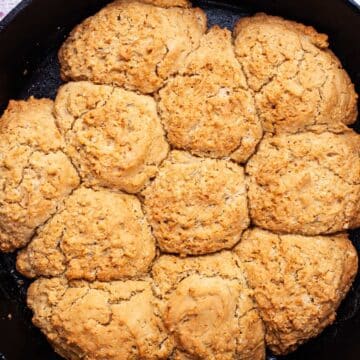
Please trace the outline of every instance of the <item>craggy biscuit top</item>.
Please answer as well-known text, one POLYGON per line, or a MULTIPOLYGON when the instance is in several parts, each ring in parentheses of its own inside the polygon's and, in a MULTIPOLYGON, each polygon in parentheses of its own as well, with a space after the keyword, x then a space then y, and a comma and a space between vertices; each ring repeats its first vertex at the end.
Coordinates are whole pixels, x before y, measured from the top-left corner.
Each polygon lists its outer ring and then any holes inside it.
POLYGON ((164 320, 167 327, 174 336, 179 347, 184 351, 192 355, 194 359, 247 359, 258 360, 265 359, 262 324, 252 302, 243 291, 238 281, 234 280, 226 280, 216 277, 208 278, 197 275, 191 275, 180 283, 170 298, 164 316, 164 320))
POLYGON ((58 205, 72 190, 78 186, 79 180, 76 172, 67 156, 62 152, 63 140, 56 126, 52 113, 53 102, 46 99, 39 100, 31 98, 27 101, 11 101, 0 121, 0 247, 1 251, 11 251, 26 245, 37 227, 42 224, 55 212, 58 205))
POLYGON ((323 133, 317 134, 309 132, 289 135, 284 134, 272 137, 268 137, 261 142, 258 152, 251 159, 246 166, 249 188, 248 192, 250 213, 253 222, 260 227, 279 232, 312 235, 333 233, 358 227, 360 222, 360 136, 350 130, 342 134, 323 133))
POLYGON ((157 291, 157 296, 162 299, 165 325, 174 338, 178 351, 177 358, 202 359, 248 359, 259 360, 265 358, 264 343, 264 330, 256 309, 250 297, 251 293, 247 286, 236 255, 226 251, 212 255, 182 259, 178 257, 166 255, 159 258, 153 267, 152 273, 157 291))
POLYGON ((26 101, 18 100, 20 101, 11 100, 7 108, 1 118, 0 125, 0 129, 2 145, 14 145, 28 147, 43 153, 55 152, 62 149, 64 143, 60 133, 56 126, 52 112, 53 108, 53 101, 49 99, 36 99, 31 97, 26 101))
POLYGON ((140 203, 135 196, 116 193, 106 190, 95 191, 90 189, 80 188, 73 193, 65 202, 63 209, 54 216, 38 233, 26 249, 19 253, 17 261, 17 267, 20 272, 28 277, 51 276, 58 276, 63 274, 69 279, 99 280, 106 281, 138 276, 146 273, 155 255, 155 242, 141 209, 140 203))
POLYGON ((157 114, 155 101, 150 96, 144 96, 118 88, 93 84, 89 82, 74 82, 63 86, 58 93, 55 104, 55 113, 58 126, 64 134, 66 142, 66 150, 81 174, 84 181, 89 185, 97 185, 115 188, 132 193, 140 191, 147 181, 156 174, 158 166, 168 153, 168 145, 165 140, 163 131, 157 114))
POLYGON ((173 255, 161 255, 154 263, 151 272, 152 277, 156 285, 157 291, 157 296, 163 299, 168 299, 170 294, 175 290, 177 285, 185 278, 191 275, 201 274, 205 277, 221 277, 225 279, 236 279, 241 283, 243 287, 246 287, 243 269, 240 260, 236 254, 230 251, 225 250, 217 253, 204 256, 189 257, 183 258, 173 255))
POLYGON ((229 157, 239 162, 244 162, 255 150, 257 144, 262 136, 262 128, 256 112, 255 105, 251 91, 247 87, 246 81, 240 65, 235 57, 230 31, 214 27, 201 39, 200 47, 189 55, 178 75, 168 81, 165 87, 160 90, 159 97, 159 110, 170 143, 177 148, 187 150, 195 154, 218 158, 229 157))
MULTIPOLYGON (((124 87, 131 90, 136 90, 146 93, 151 93, 159 89, 167 78, 177 72, 187 55, 198 46, 200 39, 206 28, 206 15, 199 9, 174 7, 164 8, 129 0, 119 0, 112 3, 93 16, 89 18, 75 28, 60 50, 59 55, 63 80, 89 80, 103 84, 112 84, 124 87)), ((161 6, 162 1, 157 1, 161 6)))
POLYGON ((249 285, 254 289, 254 296, 266 328, 266 343, 275 354, 285 354, 293 350, 302 343, 312 337, 316 336, 328 325, 334 321, 337 308, 349 289, 357 271, 358 262, 357 253, 346 234, 335 235, 327 237, 322 236, 310 237, 295 235, 279 235, 257 228, 246 231, 241 242, 236 248, 236 252, 239 256, 246 271, 246 275, 249 285))
POLYGON ((357 96, 352 83, 336 57, 328 48, 327 36, 301 24, 262 14, 240 20, 233 33, 217 26, 206 30, 206 15, 186 0, 116 0, 75 28, 58 52, 63 81, 73 81, 61 86, 55 100, 12 101, 0 121, 0 250, 9 251, 22 247, 17 259, 17 268, 25 277, 38 278, 28 289, 28 304, 33 312, 33 320, 61 356, 70 360, 264 360, 266 344, 275 354, 285 355, 319 333, 335 319, 337 308, 349 289, 357 271, 358 261, 356 251, 343 231, 360 226, 360 136, 346 127, 355 121, 357 96))
POLYGON ((166 252, 184 254, 205 254, 232 247, 240 240, 241 234, 249 225, 246 190, 243 168, 233 163, 227 161, 193 157, 185 152, 173 151, 160 168, 158 176, 142 193, 144 197, 144 209, 155 236, 161 249, 166 252))
POLYGON ((168 359, 173 347, 164 328, 158 309, 157 302, 152 293, 150 280, 136 281, 118 281, 105 283, 80 281, 69 283, 64 278, 42 279, 36 280, 30 287, 28 294, 28 304, 34 314, 33 323, 43 331, 58 353, 66 359, 77 360, 83 359, 92 360, 111 360, 142 359, 150 360, 157 359, 168 359))
POLYGON ((264 14, 259 14, 252 17, 241 19, 235 29, 235 42, 236 54, 246 74, 249 85, 256 93, 255 97, 257 108, 265 130, 271 132, 296 132, 306 130, 313 130, 319 132, 324 130, 341 131, 345 128, 345 124, 352 124, 357 118, 357 97, 354 86, 335 55, 328 49, 327 36, 323 34, 319 34, 311 27, 264 14))

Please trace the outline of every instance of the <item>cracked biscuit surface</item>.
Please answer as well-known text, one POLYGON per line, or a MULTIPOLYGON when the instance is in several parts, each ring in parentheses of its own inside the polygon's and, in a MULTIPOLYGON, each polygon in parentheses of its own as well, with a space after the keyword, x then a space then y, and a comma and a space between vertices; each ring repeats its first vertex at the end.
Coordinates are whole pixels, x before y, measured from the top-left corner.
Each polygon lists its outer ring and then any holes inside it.
POLYGON ((166 85, 159 93, 159 111, 170 142, 176 148, 188 150, 194 154, 218 158, 229 157, 238 162, 245 162, 255 149, 262 136, 262 127, 257 115, 252 93, 248 88, 242 69, 235 56, 230 31, 216 26, 210 29, 208 33, 202 38, 199 48, 189 55, 178 75, 169 80, 166 85))
POLYGON ((255 98, 259 115, 263 123, 265 131, 274 132, 296 132, 306 130, 311 130, 320 132, 324 130, 342 131, 346 125, 355 122, 357 115, 357 96, 354 89, 354 85, 336 57, 328 48, 327 36, 316 32, 313 28, 277 17, 261 14, 255 16, 241 19, 235 29, 235 45, 237 57, 243 68, 247 77, 249 85, 256 93, 255 98))
POLYGON ((75 28, 59 51, 61 75, 66 84, 60 87, 56 99, 11 102, 0 123, 0 250, 10 251, 23 246, 17 257, 17 268, 25 276, 36 279, 28 291, 28 304, 33 313, 33 320, 61 356, 69 360, 265 360, 265 345, 275 354, 285 355, 318 334, 334 321, 339 304, 348 292, 357 270, 358 260, 356 251, 343 231, 360 226, 360 137, 346 126, 355 121, 357 96, 352 83, 336 57, 328 48, 327 36, 301 24, 262 14, 240 20, 233 33, 216 25, 207 30, 205 13, 185 0, 116 0, 75 28))
POLYGON ((52 114, 53 104, 52 100, 31 98, 26 101, 11 101, 0 121, 0 247, 1 251, 11 251, 24 246, 28 243, 36 228, 47 220, 56 210, 59 203, 78 186, 79 182, 78 176, 70 161, 62 151, 63 145, 63 140, 55 125, 55 121, 52 114))
POLYGON ((151 284, 149 280, 137 281, 116 281, 107 283, 78 281, 69 283, 63 278, 43 279, 35 281, 30 287, 28 293, 28 305, 34 313, 33 321, 47 337, 58 353, 65 358, 73 360, 83 359, 90 360, 167 359, 173 348, 172 342, 167 335, 160 317, 156 298, 152 295, 151 284))
POLYGON ((337 308, 349 289, 357 271, 358 262, 357 253, 346 234, 307 237, 298 235, 279 235, 257 228, 245 232, 241 242, 235 249, 246 271, 246 275, 249 286, 254 290, 254 295, 261 317, 265 323, 267 346, 276 354, 285 354, 296 349, 299 345, 311 338, 316 336, 327 326, 335 320, 337 308))
POLYGON ((159 258, 155 263, 152 270, 152 274, 156 287, 156 294, 162 301, 162 311, 165 325, 175 340, 176 348, 173 359, 222 359, 261 360, 265 358, 264 334, 263 324, 251 299, 251 292, 247 286, 239 260, 235 254, 226 251, 217 254, 183 259, 175 256, 165 255, 159 258))
POLYGON ((106 190, 96 190, 81 188, 73 193, 65 202, 62 210, 57 213, 45 226, 40 229, 35 237, 27 247, 19 253, 17 261, 17 270, 29 277, 49 276, 53 277, 64 274, 69 280, 75 279, 108 281, 142 275, 148 271, 151 263, 155 256, 155 240, 142 212, 140 202, 135 196, 116 193, 106 190))
POLYGON ((360 226, 360 136, 350 130, 342 134, 335 134, 327 132, 320 134, 308 132, 297 134, 284 134, 264 139, 260 145, 258 152, 251 158, 246 167, 249 187, 248 194, 251 219, 256 225, 276 232, 312 235, 333 233, 360 226))
MULTIPOLYGON (((206 28, 206 15, 199 9, 174 7, 163 8, 131 0, 119 0, 112 3, 93 16, 89 18, 75 28, 60 50, 59 55, 62 78, 66 80, 89 80, 103 84, 112 84, 145 93, 151 93, 159 89, 167 78, 177 72, 187 55, 198 46, 200 39, 206 28)), ((156 4, 165 4, 170 2, 162 1, 157 1, 156 4)), ((184 1, 177 2, 173 5, 180 5, 184 1)))
POLYGON ((160 168, 158 176, 142 193, 144 197, 144 210, 161 250, 172 253, 178 253, 183 255, 205 254, 234 246, 240 239, 242 232, 249 226, 249 221, 244 173, 243 168, 231 162, 219 160, 195 157, 185 152, 173 151, 160 168))
POLYGON ((55 113, 57 124, 64 134, 67 152, 74 162, 86 184, 116 188, 132 193, 138 192, 150 178, 156 174, 158 166, 167 155, 169 147, 164 137, 164 133, 157 113, 155 101, 150 97, 110 86, 96 85, 89 82, 74 82, 65 85, 60 89, 55 102, 55 113))

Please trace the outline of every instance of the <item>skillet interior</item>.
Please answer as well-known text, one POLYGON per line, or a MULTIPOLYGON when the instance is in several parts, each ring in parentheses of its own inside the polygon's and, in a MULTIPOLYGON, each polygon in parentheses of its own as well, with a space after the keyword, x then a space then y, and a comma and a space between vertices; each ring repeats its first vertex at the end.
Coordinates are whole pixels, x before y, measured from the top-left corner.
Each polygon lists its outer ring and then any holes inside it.
MULTIPOLYGON (((10 98, 26 98, 32 95, 39 97, 54 97, 60 83, 59 70, 56 53, 65 36, 73 26, 108 2, 100 0, 74 1, 53 0, 49 8, 49 0, 24 0, 0 25, 0 114, 10 98)), ((330 35, 331 47, 340 58, 355 84, 359 94, 360 90, 360 13, 344 0, 306 0, 302 1, 286 0, 268 0, 244 1, 194 1, 195 5, 201 6, 208 14, 210 25, 217 24, 231 28, 239 17, 261 11, 307 23, 330 35)), ((40 332, 31 325, 31 314, 25 305, 26 290, 29 282, 16 273, 14 264, 15 256, 0 254, 0 359, 15 360, 35 359, 40 360, 53 360, 58 359, 40 332)), ((325 330, 323 334, 303 346, 296 352, 286 357, 275 357, 269 354, 268 360, 336 359, 353 360, 360 358, 360 276, 358 276, 352 289, 340 308, 336 323, 325 330)), ((351 233, 351 238, 360 254, 360 229, 351 233)), ((358 120, 354 128, 360 132, 360 125, 358 120)))

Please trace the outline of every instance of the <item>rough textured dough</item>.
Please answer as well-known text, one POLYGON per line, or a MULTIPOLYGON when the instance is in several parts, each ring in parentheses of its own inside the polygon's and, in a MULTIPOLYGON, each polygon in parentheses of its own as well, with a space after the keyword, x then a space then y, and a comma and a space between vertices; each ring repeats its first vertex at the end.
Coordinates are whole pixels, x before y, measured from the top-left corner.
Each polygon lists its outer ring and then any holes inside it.
POLYGON ((191 3, 189 1, 185 0, 139 0, 140 2, 162 7, 166 8, 173 7, 180 7, 187 8, 191 7, 191 3))
POLYGON ((156 298, 152 294, 150 280, 139 281, 111 282, 106 283, 96 282, 91 283, 80 281, 69 283, 64 278, 37 279, 30 287, 28 293, 28 305, 34 313, 33 321, 47 337, 59 354, 68 360, 115 360, 142 359, 146 360, 167 359, 173 348, 173 344, 166 333, 160 316, 156 298))
POLYGON ((256 228, 246 231, 240 243, 235 250, 239 256, 246 271, 248 283, 254 289, 254 296, 266 328, 266 341, 269 348, 276 354, 286 354, 307 340, 318 335, 323 329, 335 320, 337 308, 348 291, 357 272, 358 260, 356 251, 346 234, 327 236, 306 237, 297 235, 278 235, 256 228))
POLYGON ((234 246, 240 239, 242 233, 249 225, 246 190, 243 168, 229 161, 200 158, 194 157, 187 153, 179 151, 173 151, 160 169, 157 177, 143 192, 145 213, 160 247, 165 252, 185 254, 205 254, 234 246))
POLYGON ((313 28, 277 17, 270 16, 263 14, 258 14, 253 17, 244 18, 239 21, 235 29, 235 45, 237 57, 243 68, 247 77, 249 85, 256 93, 256 103, 259 115, 263 123, 265 131, 274 132, 289 132, 293 133, 305 130, 311 130, 319 132, 326 130, 338 132, 344 129, 345 125, 355 122, 357 115, 357 96, 354 89, 354 85, 336 57, 328 48, 327 36, 316 32, 313 28))
POLYGON ((12 251, 26 245, 37 227, 42 224, 55 212, 58 205, 79 183, 79 178, 70 161, 62 151, 63 140, 55 125, 54 119, 52 115, 53 101, 45 99, 39 100, 31 98, 27 101, 10 101, 8 108, 0 119, 0 251, 12 251))
POLYGON ((11 102, 0 123, 0 250, 9 251, 28 245, 18 254, 17 267, 26 276, 37 279, 28 290, 28 304, 33 312, 33 322, 43 332, 60 355, 69 360, 265 360, 265 342, 275 354, 286 354, 319 333, 335 319, 337 308, 349 289, 357 271, 358 255, 343 230, 360 226, 360 137, 345 126, 355 122, 357 96, 352 83, 336 57, 328 48, 327 37, 304 25, 263 14, 239 20, 232 39, 230 31, 215 26, 206 32, 206 16, 201 9, 192 9, 188 0, 117 0, 75 28, 59 51, 62 80, 75 80, 60 88, 56 101, 38 100, 11 102), (278 234, 256 228, 244 232, 250 225, 250 214, 253 224, 272 230, 278 234), (156 250, 156 241, 162 251, 180 255, 164 255, 156 250), (164 130, 175 151, 170 153, 164 130), (246 163, 250 157, 245 173, 239 163, 246 163), (119 191, 138 194, 139 198, 119 191))
POLYGON ((230 31, 216 27, 210 29, 208 33, 203 37, 197 50, 190 54, 178 75, 168 81, 166 85, 159 93, 159 111, 170 142, 176 148, 188 150, 194 154, 218 158, 225 157, 230 157, 236 161, 244 163, 253 152, 262 135, 262 129, 260 121, 257 116, 252 92, 248 88, 242 69, 235 56, 230 31))
POLYGON ((159 89, 167 78, 177 72, 187 55, 199 45, 200 38, 206 29, 206 17, 201 9, 185 9, 176 7, 164 8, 129 0, 118 0, 104 8, 97 14, 89 18, 75 28, 60 50, 59 57, 61 68, 61 75, 64 80, 89 80, 103 84, 112 84, 146 93, 151 93, 159 89))
POLYGON ((65 202, 63 209, 59 212, 43 227, 39 231, 28 247, 19 253, 17 261, 17 269, 26 276, 31 277, 64 275, 70 280, 74 279, 107 281, 142 275, 147 272, 155 256, 155 240, 141 210, 141 204, 135 196, 115 193, 105 190, 96 191, 84 188, 79 188, 65 202))
POLYGON ((248 193, 251 219, 256 225, 276 232, 295 233, 307 235, 312 235, 333 233, 360 226, 360 136, 350 130, 343 134, 322 133, 318 134, 308 132, 288 135, 284 134, 264 139, 260 145, 258 152, 251 158, 246 167, 246 172, 249 177, 249 189, 248 193))
POLYGON ((147 181, 156 175, 158 166, 167 155, 169 147, 164 137, 164 132, 157 114, 156 103, 151 97, 141 95, 121 89, 108 86, 96 85, 89 82, 74 82, 63 86, 59 91, 55 104, 55 113, 58 125, 65 137, 67 152, 72 159, 86 184, 117 188, 132 193, 140 191, 147 181))
POLYGON ((159 258, 153 266, 152 274, 156 287, 156 294, 162 300, 164 321, 168 329, 175 339, 176 347, 173 359, 219 359, 260 360, 265 358, 264 333, 263 325, 250 297, 252 293, 247 286, 244 276, 244 272, 236 255, 227 251, 212 255, 182 259, 175 256, 165 255, 159 258))

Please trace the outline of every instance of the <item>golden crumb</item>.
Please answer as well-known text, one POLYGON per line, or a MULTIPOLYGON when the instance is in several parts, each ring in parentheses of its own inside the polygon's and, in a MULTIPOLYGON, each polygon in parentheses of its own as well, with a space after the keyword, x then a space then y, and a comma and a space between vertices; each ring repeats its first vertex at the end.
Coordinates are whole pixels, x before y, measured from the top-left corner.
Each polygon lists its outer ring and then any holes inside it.
POLYGON ((244 267, 249 286, 254 289, 254 297, 266 328, 266 344, 276 354, 286 354, 294 350, 301 344, 307 340, 318 335, 323 329, 335 320, 337 308, 347 293, 357 272, 358 260, 357 253, 346 234, 308 237, 297 235, 279 235, 257 228, 245 232, 241 242, 235 249, 244 267))
MULTIPOLYGON (((93 16, 89 18, 75 28, 60 50, 59 57, 61 68, 61 75, 64 80, 89 80, 102 84, 111 84, 124 87, 131 90, 137 90, 143 93, 151 93, 159 89, 170 76, 176 73, 187 55, 198 46, 200 39, 206 28, 206 15, 199 9, 174 7, 162 8, 136 1, 119 0, 112 3, 93 16)), ((149 0, 161 5, 169 2, 160 0, 149 0)), ((185 1, 176 1, 176 5, 181 5, 185 1)))
POLYGON ((334 54, 328 48, 327 36, 316 32, 314 28, 280 18, 263 14, 258 14, 252 17, 241 19, 234 30, 236 55, 244 70, 250 87, 256 92, 255 100, 265 131, 274 132, 288 132, 295 133, 299 131, 310 130, 318 132, 329 130, 339 132, 346 128, 345 124, 354 123, 357 117, 357 95, 349 77, 334 54))

